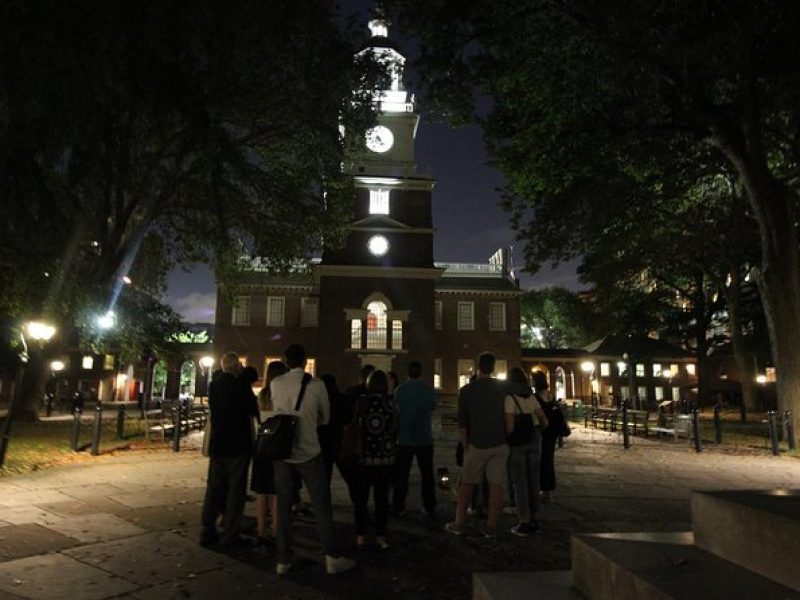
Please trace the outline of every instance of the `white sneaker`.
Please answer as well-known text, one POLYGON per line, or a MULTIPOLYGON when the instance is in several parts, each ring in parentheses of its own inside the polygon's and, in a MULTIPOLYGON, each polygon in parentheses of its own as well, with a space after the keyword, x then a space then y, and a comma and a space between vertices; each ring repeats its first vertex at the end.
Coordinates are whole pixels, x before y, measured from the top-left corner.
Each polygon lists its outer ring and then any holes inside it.
POLYGON ((279 561, 276 565, 276 573, 278 576, 287 574, 290 571, 292 566, 291 563, 281 563, 279 561))
POLYGON ((326 571, 328 575, 333 575, 345 572, 352 569, 356 566, 356 562, 351 559, 343 557, 335 557, 330 555, 326 555, 325 558, 326 571))

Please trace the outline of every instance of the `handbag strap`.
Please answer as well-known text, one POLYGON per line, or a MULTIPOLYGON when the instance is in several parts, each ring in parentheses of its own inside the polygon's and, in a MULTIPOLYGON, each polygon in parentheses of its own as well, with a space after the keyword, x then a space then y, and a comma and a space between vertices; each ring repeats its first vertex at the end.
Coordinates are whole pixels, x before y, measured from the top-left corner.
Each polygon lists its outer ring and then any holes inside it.
POLYGON ((301 383, 301 385, 296 403, 294 408, 295 412, 299 412, 299 411, 307 385, 312 378, 310 374, 304 373, 301 383))
POLYGON ((517 399, 516 395, 512 394, 512 398, 516 406, 519 411, 519 414, 525 414, 522 409, 517 399))

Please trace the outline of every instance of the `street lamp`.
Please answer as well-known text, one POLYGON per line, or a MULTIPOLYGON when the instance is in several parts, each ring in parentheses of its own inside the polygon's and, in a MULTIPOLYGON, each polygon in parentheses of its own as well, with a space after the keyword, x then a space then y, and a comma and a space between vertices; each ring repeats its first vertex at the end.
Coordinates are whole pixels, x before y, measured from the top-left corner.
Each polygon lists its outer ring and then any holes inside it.
MULTIPOLYGON (((580 367, 583 373, 589 376, 591 384, 591 374, 594 370, 594 363, 591 361, 585 361, 581 363, 580 367)), ((582 375, 581 380, 581 401, 585 404, 584 389, 584 384, 583 386, 584 379, 582 375)))
POLYGON ((96 317, 95 322, 98 327, 103 330, 108 330, 114 327, 116 323, 116 316, 113 310, 109 310, 104 314, 96 317))
MULTIPOLYGON (((213 366, 215 361, 213 356, 206 355, 201 358, 199 362, 206 376, 206 397, 208 395, 210 384, 211 369, 213 366)), ((203 400, 203 396, 201 394, 201 405, 203 400)))
POLYGON ((0 469, 4 464, 10 435, 12 420, 16 407, 20 399, 25 367, 29 359, 27 343, 25 333, 32 340, 41 343, 49 341, 56 334, 56 327, 40 321, 30 321, 23 326, 20 332, 20 339, 22 346, 22 350, 19 354, 20 364, 16 377, 14 391, 2 429, 0 436, 0 469))

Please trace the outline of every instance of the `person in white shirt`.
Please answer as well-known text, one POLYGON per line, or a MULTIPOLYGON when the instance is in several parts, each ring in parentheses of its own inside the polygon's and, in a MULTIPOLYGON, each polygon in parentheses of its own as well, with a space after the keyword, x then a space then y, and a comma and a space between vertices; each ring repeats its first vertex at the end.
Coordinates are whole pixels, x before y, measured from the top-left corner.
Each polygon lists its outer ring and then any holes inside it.
MULTIPOLYGON (((288 459, 274 461, 274 470, 278 517, 277 532, 277 558, 276 573, 280 576, 289 572, 292 562, 292 533, 291 512, 294 493, 294 473, 298 474, 303 480, 310 495, 318 533, 324 549, 327 574, 336 574, 353 568, 356 564, 352 560, 339 556, 333 520, 330 490, 317 434, 317 427, 328 423, 330 411, 326 388, 320 380, 311 378, 306 387, 297 415, 299 416, 291 455, 288 459)), ((291 344, 284 355, 289 372, 272 380, 270 386, 273 408, 275 414, 293 414, 303 380, 306 361, 305 349, 301 345, 291 344)))

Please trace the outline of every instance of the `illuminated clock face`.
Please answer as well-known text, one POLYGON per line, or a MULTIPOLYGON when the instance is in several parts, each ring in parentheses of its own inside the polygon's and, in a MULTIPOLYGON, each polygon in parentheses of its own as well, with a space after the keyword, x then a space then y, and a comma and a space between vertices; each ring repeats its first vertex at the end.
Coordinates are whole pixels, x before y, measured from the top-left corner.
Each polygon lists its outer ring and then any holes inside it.
POLYGON ((394 141, 394 137, 390 129, 381 125, 379 125, 370 129, 366 133, 366 145, 369 150, 378 153, 384 153, 391 149, 394 141))
POLYGON ((375 256, 381 256, 385 255, 388 251, 389 247, 389 243, 385 236, 379 235, 375 235, 370 238, 367 245, 369 252, 375 256))

